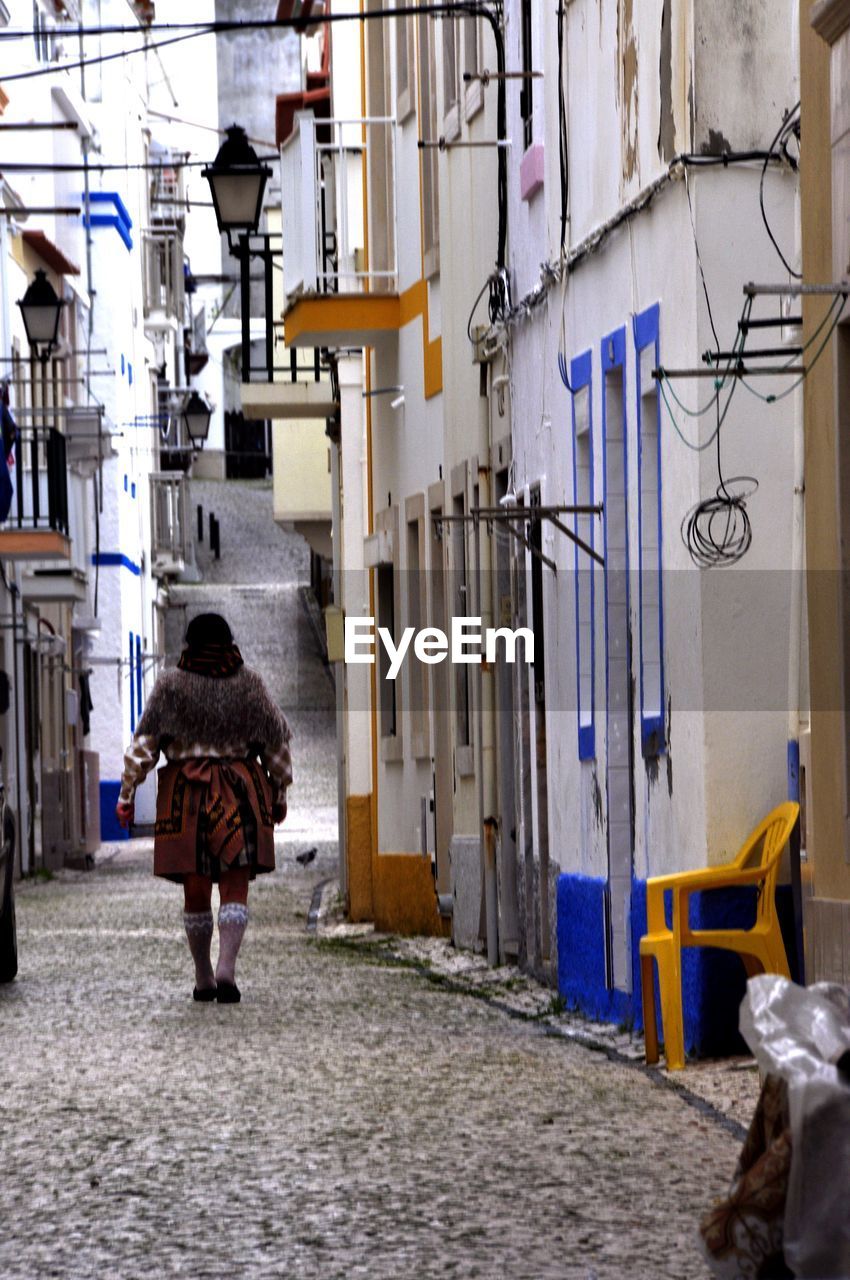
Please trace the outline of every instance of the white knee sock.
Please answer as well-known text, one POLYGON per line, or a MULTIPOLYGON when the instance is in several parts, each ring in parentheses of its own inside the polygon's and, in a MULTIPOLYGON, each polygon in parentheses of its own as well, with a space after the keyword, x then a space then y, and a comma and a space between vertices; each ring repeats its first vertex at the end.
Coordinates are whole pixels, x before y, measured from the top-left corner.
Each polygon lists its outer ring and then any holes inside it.
POLYGON ((248 907, 241 903, 226 903, 220 906, 218 915, 220 948, 216 972, 216 980, 234 984, 236 961, 248 921, 248 907))
POLYGON ((184 911, 184 924, 190 949, 195 965, 196 985, 199 990, 212 988, 216 983, 211 962, 211 943, 213 931, 213 916, 211 910, 200 912, 192 912, 184 911))

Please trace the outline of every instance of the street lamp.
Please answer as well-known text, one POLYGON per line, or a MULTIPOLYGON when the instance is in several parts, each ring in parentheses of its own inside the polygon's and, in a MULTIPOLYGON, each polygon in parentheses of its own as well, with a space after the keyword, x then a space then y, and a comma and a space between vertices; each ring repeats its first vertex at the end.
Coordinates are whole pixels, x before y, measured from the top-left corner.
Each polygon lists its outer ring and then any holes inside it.
POLYGON ((27 338, 34 355, 45 365, 58 344, 58 332, 62 308, 66 303, 58 297, 44 270, 38 269, 24 296, 17 304, 20 308, 27 338))
POLYGON ((188 436, 194 448, 202 448, 208 437, 212 413, 211 409, 207 401, 200 396, 196 390, 192 390, 191 394, 185 402, 182 412, 182 419, 188 436))
POLYGON ((257 231, 266 183, 272 172, 270 167, 260 162, 243 129, 235 124, 226 130, 227 136, 212 164, 202 170, 202 176, 209 182, 219 230, 222 234, 226 234, 231 253, 239 254, 234 248, 233 235, 250 235, 257 231))

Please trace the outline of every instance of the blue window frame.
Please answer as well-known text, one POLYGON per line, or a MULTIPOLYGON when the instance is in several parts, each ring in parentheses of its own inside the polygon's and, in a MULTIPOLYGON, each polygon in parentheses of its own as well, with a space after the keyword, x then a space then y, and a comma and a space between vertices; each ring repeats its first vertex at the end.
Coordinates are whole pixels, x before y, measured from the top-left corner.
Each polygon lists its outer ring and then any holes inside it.
POLYGON ((634 317, 633 325, 636 360, 636 383, 638 434, 639 580, 641 743, 644 757, 651 758, 665 751, 664 702, 662 539, 661 398, 658 384, 651 373, 660 363, 659 331, 660 327, 660 306, 656 304, 634 317))
POLYGON ((136 634, 135 641, 136 675, 136 703, 139 717, 141 719, 143 698, 143 671, 141 641, 141 636, 136 634))
MULTIPOLYGON (((577 690, 578 755, 580 760, 595 759, 595 578, 592 561, 576 545, 575 552, 576 670, 577 690)), ((573 505, 593 505, 594 499, 593 426, 592 383, 592 353, 588 350, 571 361, 573 460, 573 505)), ((594 517, 575 515, 574 530, 589 546, 594 547, 594 517)))
POLYGON ((134 667, 135 656, 134 649, 134 634, 131 630, 129 633, 129 665, 128 665, 130 701, 130 725, 131 733, 135 733, 136 717, 135 694, 134 667))

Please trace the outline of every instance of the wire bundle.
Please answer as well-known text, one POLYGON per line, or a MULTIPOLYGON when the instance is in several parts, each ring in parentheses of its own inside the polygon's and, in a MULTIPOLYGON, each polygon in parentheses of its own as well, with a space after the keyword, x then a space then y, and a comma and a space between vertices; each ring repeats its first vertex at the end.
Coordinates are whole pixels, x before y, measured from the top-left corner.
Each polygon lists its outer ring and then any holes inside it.
POLYGON ((779 258, 791 277, 800 280, 803 274, 792 268, 779 246, 768 221, 764 200, 764 186, 768 165, 771 159, 783 159, 795 172, 798 167, 797 159, 789 153, 788 146, 792 135, 799 144, 801 123, 800 118, 801 103, 799 100, 784 119, 771 144, 762 168, 759 191, 759 200, 762 219, 768 236, 779 258))
POLYGON ((714 496, 701 501, 686 515, 681 528, 682 537, 693 561, 700 569, 728 566, 741 560, 752 544, 752 525, 746 509, 746 501, 759 485, 753 477, 737 477, 728 481, 721 480, 714 496), (740 486, 740 492, 734 492, 729 486, 740 486))

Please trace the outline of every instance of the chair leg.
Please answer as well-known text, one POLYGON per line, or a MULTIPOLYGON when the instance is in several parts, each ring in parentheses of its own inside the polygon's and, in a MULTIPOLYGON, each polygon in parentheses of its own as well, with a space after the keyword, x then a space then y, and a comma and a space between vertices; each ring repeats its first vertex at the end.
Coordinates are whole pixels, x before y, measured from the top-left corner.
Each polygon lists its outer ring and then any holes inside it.
POLYGON ((766 935, 751 937, 748 944, 752 946, 752 954, 740 954, 746 969, 748 978, 764 973, 778 974, 790 980, 790 971, 780 930, 778 925, 766 935))
POLYGON ((681 968, 680 955, 671 951, 666 954, 658 953, 658 968, 661 1003, 665 1057, 668 1070, 679 1070, 684 1068, 685 1060, 681 981, 681 968))
POLYGON ((790 980, 791 975, 784 943, 779 925, 777 921, 771 930, 767 940, 768 955, 770 966, 766 971, 778 974, 790 980))
POLYGON ((659 1061, 658 1035, 655 1009, 653 959, 651 955, 641 955, 641 973, 642 999, 645 1045, 645 1058, 647 1064, 652 1065, 659 1061))

